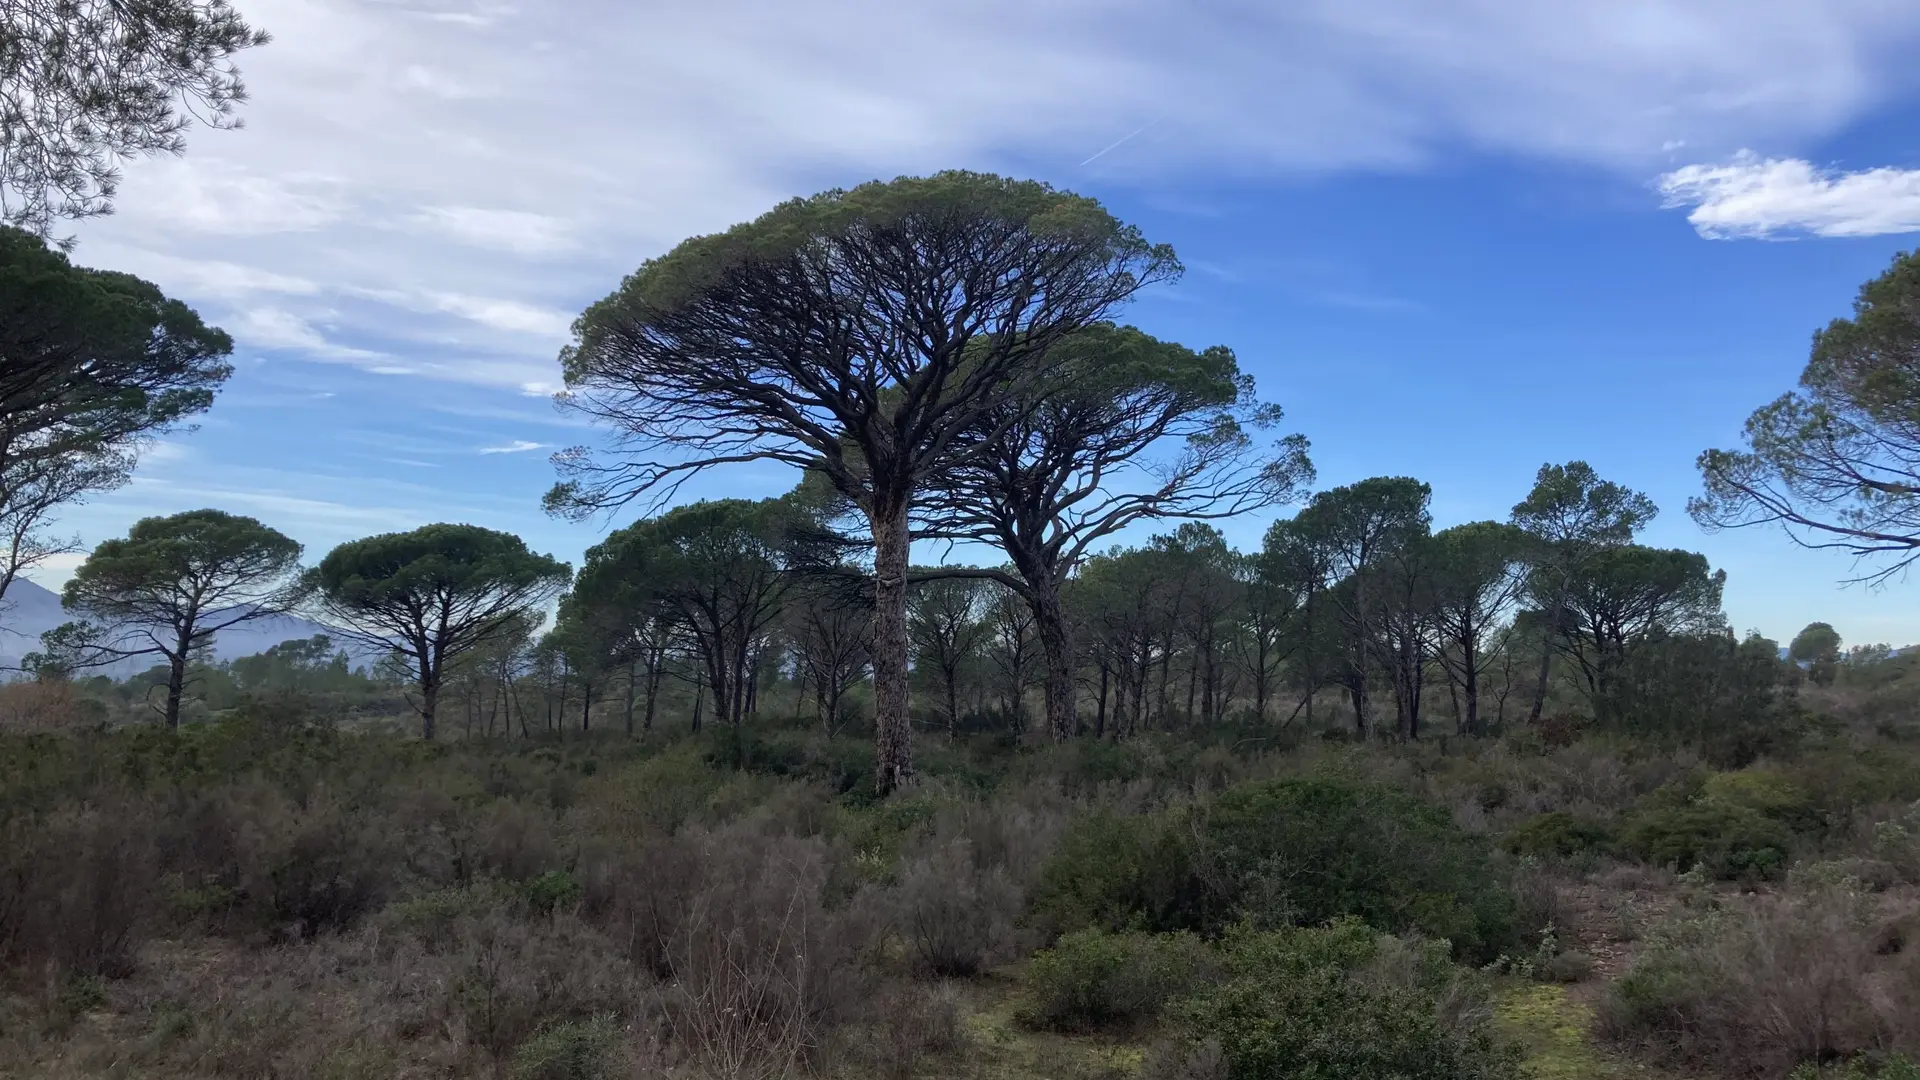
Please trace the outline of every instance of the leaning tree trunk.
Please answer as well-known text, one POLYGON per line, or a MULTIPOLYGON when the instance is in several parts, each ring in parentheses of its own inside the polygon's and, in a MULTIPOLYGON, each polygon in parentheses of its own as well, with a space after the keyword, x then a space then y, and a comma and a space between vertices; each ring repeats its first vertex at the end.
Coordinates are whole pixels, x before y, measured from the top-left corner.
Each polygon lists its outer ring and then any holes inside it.
POLYGON ((1032 587, 1030 602, 1042 648, 1045 665, 1044 698, 1047 727, 1052 739, 1057 742, 1074 738, 1078 734, 1077 691, 1072 631, 1061 604, 1058 590, 1049 580, 1032 587))
POLYGON ((906 499, 885 503, 876 500, 870 519, 874 543, 875 593, 872 664, 875 699, 876 757, 876 789, 883 796, 910 784, 914 776, 908 680, 907 570, 911 551, 906 499))
POLYGON ((1528 724, 1536 724, 1540 721, 1549 685, 1554 641, 1561 631, 1564 618, 1564 611, 1568 586, 1563 575, 1562 583, 1555 594, 1550 610, 1550 616, 1541 640, 1541 654, 1537 680, 1529 711, 1528 724))

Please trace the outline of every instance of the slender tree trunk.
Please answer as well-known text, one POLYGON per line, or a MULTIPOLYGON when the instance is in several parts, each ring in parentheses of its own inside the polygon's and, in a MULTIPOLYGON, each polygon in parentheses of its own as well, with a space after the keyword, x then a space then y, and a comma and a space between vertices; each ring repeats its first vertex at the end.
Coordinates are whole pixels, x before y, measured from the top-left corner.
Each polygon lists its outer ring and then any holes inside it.
POLYGON ((1476 656, 1470 655, 1464 667, 1464 690, 1465 724, 1467 733, 1476 737, 1480 735, 1479 702, 1479 674, 1476 656))
POLYGON ((1099 687, 1095 723, 1095 736, 1096 740, 1104 737, 1106 730, 1108 703, 1109 675, 1109 665, 1103 659, 1099 664, 1099 687))
POLYGON ((1540 644, 1541 653, 1535 690, 1528 714, 1528 724, 1537 724, 1541 717, 1550 679, 1554 639, 1560 633, 1569 586, 1566 581, 1567 575, 1563 575, 1561 584, 1554 596, 1540 644))
POLYGON ((583 706, 581 731, 584 733, 590 731, 591 709, 593 698, 593 685, 591 681, 582 679, 582 702, 583 706))
POLYGON ((1541 653, 1535 689, 1529 709, 1528 720, 1529 724, 1537 724, 1541 717, 1550 677, 1552 654, 1552 633, 1542 638, 1541 645, 1541 653))
POLYGON ((636 708, 638 697, 639 660, 635 658, 630 660, 626 679, 623 712, 624 732, 630 738, 635 734, 636 716, 636 708))
POLYGON ((1188 681, 1184 713, 1185 725, 1191 729, 1196 718, 1196 697, 1199 679, 1200 649, 1197 639, 1193 647, 1193 653, 1189 661, 1188 681))
POLYGON ((957 738, 959 708, 958 710, 957 664, 945 667, 943 671, 948 716, 949 720, 948 731, 950 742, 957 738))
POLYGON ((1363 569, 1356 570, 1355 593, 1356 627, 1353 662, 1357 670, 1352 689, 1358 735, 1363 739, 1368 736, 1368 670, 1367 655, 1369 636, 1369 625, 1366 617, 1368 598, 1365 588, 1366 580, 1364 569, 1366 562, 1363 557, 1355 564, 1363 569))
POLYGON ((1172 654, 1171 641, 1169 641, 1161 658, 1157 708, 1157 718, 1164 729, 1167 725, 1167 716, 1171 709, 1170 686, 1170 674, 1172 654))
POLYGON ((1258 720, 1264 722, 1267 710, 1267 702, 1272 674, 1268 665, 1270 644, 1263 633, 1257 639, 1254 676, 1255 715, 1258 720))
POLYGON ((1309 590, 1305 604, 1305 614, 1302 626, 1302 649, 1306 683, 1305 711, 1307 729, 1311 732, 1316 731, 1315 720, 1315 700, 1318 689, 1318 643, 1314 633, 1314 594, 1309 590))
POLYGON ((1047 726, 1052 739, 1057 742, 1075 738, 1079 729, 1076 698, 1075 660, 1071 626, 1062 607, 1058 590, 1052 582, 1037 574, 1029 598, 1042 648, 1046 670, 1044 693, 1047 726))
POLYGON ((908 659, 910 645, 907 622, 907 570, 911 553, 906 499, 902 496, 893 502, 876 501, 869 520, 874 541, 875 595, 873 654, 876 745, 876 790, 884 796, 912 783, 914 776, 911 720, 909 712, 908 659))
POLYGON ((665 673, 665 659, 663 650, 651 654, 648 667, 647 688, 642 725, 642 731, 651 732, 655 719, 660 687, 665 673))

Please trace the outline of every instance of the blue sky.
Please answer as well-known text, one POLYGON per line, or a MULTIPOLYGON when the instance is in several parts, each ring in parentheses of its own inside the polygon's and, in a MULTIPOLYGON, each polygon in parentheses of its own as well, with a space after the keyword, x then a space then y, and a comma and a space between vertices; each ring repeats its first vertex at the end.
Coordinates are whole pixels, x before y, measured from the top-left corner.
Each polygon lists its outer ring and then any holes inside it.
MULTIPOLYGON (((550 521, 538 511, 553 450, 599 437, 550 406, 570 318, 672 242, 756 215, 781 198, 872 178, 961 166, 1037 177, 1096 197, 1183 256, 1187 277, 1136 302, 1127 319, 1190 345, 1228 344, 1311 443, 1324 486, 1391 472, 1431 482, 1437 523, 1505 516, 1542 462, 1583 458, 1662 506, 1646 541, 1701 550, 1728 573, 1733 625, 1783 637, 1817 617, 1855 641, 1920 641, 1911 585, 1841 590, 1845 559, 1796 549, 1777 532, 1706 536, 1683 513, 1700 450, 1733 443, 1748 412, 1793 386, 1811 335, 1920 232, 1920 6, 1898 0, 1453 0, 1298 0, 1294 3, 818 0, 801 4, 495 4, 256 0, 240 6, 277 41, 244 59, 253 98, 243 131, 194 133, 185 159, 131 163, 116 216, 81 225, 76 260, 146 275, 235 334, 238 374, 198 431, 157 445, 130 486, 69 512, 61 526, 91 544, 145 515, 211 505, 256 515, 321 552, 343 539, 443 519, 507 528, 571 561, 606 528, 550 521)), ((689 495, 775 494, 789 483, 775 468, 713 474, 689 495)), ((1227 525, 1235 541, 1255 543, 1271 515, 1227 525)), ((40 573, 56 585, 71 561, 40 573)))

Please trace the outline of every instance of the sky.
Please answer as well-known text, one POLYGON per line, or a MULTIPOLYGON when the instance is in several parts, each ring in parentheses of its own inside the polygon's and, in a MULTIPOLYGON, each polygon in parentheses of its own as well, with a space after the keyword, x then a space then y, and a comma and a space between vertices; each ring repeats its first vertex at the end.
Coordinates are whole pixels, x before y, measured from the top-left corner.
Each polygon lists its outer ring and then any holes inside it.
MULTIPOLYGON (((516 5, 396 0, 240 0, 241 11, 275 40, 241 59, 251 96, 242 130, 192 132, 186 156, 129 163, 114 216, 78 224, 75 261, 146 276, 234 335, 236 374, 200 427, 154 445, 131 485, 68 511, 59 526, 91 545, 147 515, 211 506, 252 515, 304 542, 312 559, 345 539, 445 520, 508 529, 567 561, 631 517, 575 525, 541 514, 555 450, 605 439, 551 404, 570 320, 654 254, 813 191, 957 166, 1036 178, 1096 198, 1183 258, 1185 278, 1138 298, 1123 319, 1194 347, 1227 344, 1312 446, 1322 488, 1388 473, 1430 482, 1436 526, 1507 515, 1542 463, 1579 459, 1654 498, 1662 510, 1643 542, 1700 550, 1729 574, 1725 605, 1734 627, 1784 639, 1817 618, 1855 642, 1920 642, 1919 583, 1841 587, 1858 570, 1843 556, 1797 549, 1778 531, 1705 535, 1684 513, 1702 449, 1736 445, 1747 414, 1795 385, 1812 331, 1838 315, 1920 230, 1920 4, 1891 0, 1048 0, 633 3, 575 0, 516 5)), ((775 467, 742 466, 687 487, 686 497, 779 494, 793 479, 775 467)), ((1282 509, 1224 524, 1234 542, 1251 547, 1282 509)), ((36 576, 56 587, 78 558, 51 563, 36 576)))

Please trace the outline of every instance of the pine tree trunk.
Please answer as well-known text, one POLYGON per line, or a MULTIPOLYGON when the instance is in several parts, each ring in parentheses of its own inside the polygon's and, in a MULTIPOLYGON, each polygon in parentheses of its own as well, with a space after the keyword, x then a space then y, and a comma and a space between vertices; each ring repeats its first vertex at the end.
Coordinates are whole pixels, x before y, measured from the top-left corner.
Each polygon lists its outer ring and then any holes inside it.
POLYGON ((169 657, 169 673, 164 716, 168 731, 177 731, 179 727, 182 702, 184 694, 184 686, 188 647, 188 642, 184 634, 178 651, 169 657))
POLYGON ((1105 737, 1108 705, 1109 675, 1108 664, 1103 660, 1099 666, 1100 678, 1095 723, 1095 740, 1105 737))
POLYGON ((958 690, 957 665, 947 667, 943 672, 946 694, 947 710, 949 722, 948 727, 949 740, 952 741, 957 738, 959 709, 958 704, 958 690))
POLYGON ((1043 579, 1034 588, 1030 598, 1046 666, 1044 692, 1047 726, 1052 739, 1057 742, 1074 738, 1078 733, 1075 668, 1071 627, 1065 615, 1057 589, 1052 582, 1043 579))
POLYGON ((435 671, 423 676, 421 689, 422 697, 420 710, 421 716, 421 732, 423 740, 432 741, 436 734, 436 717, 440 686, 439 672, 435 671))
POLYGON ((902 498, 888 504, 877 501, 869 517, 874 541, 875 597, 872 662, 875 699, 876 757, 876 790, 884 796, 910 784, 914 777, 908 679, 907 570, 909 565, 910 541, 906 500, 902 498))

